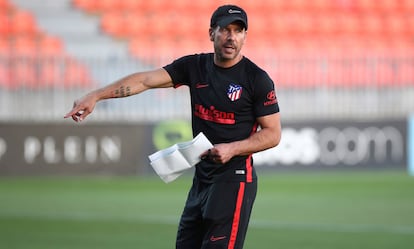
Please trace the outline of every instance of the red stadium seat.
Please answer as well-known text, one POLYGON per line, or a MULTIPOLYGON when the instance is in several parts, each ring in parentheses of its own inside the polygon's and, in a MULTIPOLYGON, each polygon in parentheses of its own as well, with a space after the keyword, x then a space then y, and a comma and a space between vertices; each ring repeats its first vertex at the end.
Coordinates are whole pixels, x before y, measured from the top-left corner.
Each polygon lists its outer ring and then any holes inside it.
POLYGON ((124 11, 132 12, 135 13, 139 13, 142 8, 143 4, 144 1, 130 0, 124 0, 119 2, 121 6, 119 7, 124 11))
POLYGON ((38 84, 40 88, 47 87, 52 87, 61 85, 63 86, 64 77, 63 76, 62 70, 64 66, 60 59, 56 58, 43 58, 39 63, 38 67, 39 73, 39 84, 38 84))
POLYGON ((38 44, 38 48, 39 56, 44 57, 58 57, 63 55, 64 54, 64 50, 63 43, 59 38, 53 36, 45 35, 39 39, 38 44))
POLYGON ((414 1, 410 0, 400 0, 401 4, 401 8, 407 13, 414 13, 414 1))
POLYGON ((14 7, 14 6, 10 0, 0 0, 0 12, 6 11, 4 12, 10 11, 15 8, 14 7))
POLYGON ((15 35, 23 35, 27 36, 31 35, 34 36, 39 32, 35 19, 31 13, 27 11, 20 10, 16 10, 11 16, 11 32, 15 35))
POLYGON ((116 11, 114 12, 122 11, 122 1, 110 0, 100 0, 96 2, 96 8, 100 13, 104 13, 110 11, 116 11))
POLYGON ((11 53, 11 45, 9 41, 9 39, 5 38, 0 38, 0 58, 3 59, 8 59, 11 53))
POLYGON ((147 33, 150 28, 148 24, 148 20, 147 20, 146 16, 140 15, 134 14, 136 13, 127 12, 124 17, 126 21, 124 21, 125 34, 127 38, 132 39, 135 37, 140 37, 140 39, 144 39, 147 34, 147 33))
POLYGON ((38 47, 36 42, 32 37, 20 36, 16 36, 12 41, 12 51, 13 55, 19 58, 35 58, 38 54, 38 47))
POLYGON ((73 5, 78 8, 90 13, 97 12, 98 8, 97 5, 100 0, 71 0, 73 1, 73 5))
MULTIPOLYGON (((408 0, 357 0, 346 1, 338 0, 294 0, 290 1, 282 0, 242 1, 237 0, 233 3, 243 6, 248 12, 250 17, 249 37, 245 47, 245 54, 253 58, 288 85, 293 84, 303 87, 312 87, 321 82, 334 86, 344 85, 354 87, 370 84, 391 84, 397 78, 404 78, 406 74, 396 77, 396 71, 386 63, 373 66, 362 62, 368 58, 382 58, 389 60, 397 59, 398 47, 394 41, 411 41, 414 34, 414 1, 408 0), (274 67, 280 60, 287 62, 280 68, 274 67), (288 63, 293 58, 304 63, 288 63), (272 60, 268 59, 269 54, 275 54, 272 60), (319 61, 326 61, 326 66, 321 65, 319 61), (307 62, 314 60, 315 64, 307 62), (305 77, 306 73, 312 77, 305 77)), ((102 16, 102 29, 115 38, 126 38, 129 42, 129 49, 132 55, 148 63, 160 65, 170 61, 169 58, 200 51, 211 51, 212 45, 208 40, 208 29, 211 12, 217 7, 217 3, 213 1, 192 2, 188 0, 169 1, 165 0, 144 1, 126 0, 122 1, 72 0, 80 6, 93 6, 102 16), (162 58, 156 59, 159 54, 162 58)))
POLYGON ((10 26, 11 22, 10 21, 9 14, 7 13, 0 12, 0 21, 1 25, 0 26, 0 37, 9 37, 11 35, 11 31, 12 31, 10 26))
POLYGON ((11 88, 35 88, 37 83, 35 61, 32 59, 27 59, 17 58, 12 61, 12 63, 10 68, 11 70, 11 79, 12 83, 11 88))
POLYGON ((405 61, 401 61, 398 66, 396 70, 396 84, 401 85, 409 85, 413 86, 414 84, 414 62, 412 61, 407 60, 405 61))
POLYGON ((86 67, 75 60, 71 58, 68 58, 64 66, 63 78, 63 86, 68 87, 87 87, 91 86, 92 82, 92 79, 86 67))
POLYGON ((3 88, 10 88, 11 82, 11 76, 10 65, 10 61, 0 57, 0 89, 3 88))
POLYGON ((101 19, 101 25, 102 29, 110 35, 114 36, 116 38, 122 38, 126 36, 127 32, 126 33, 126 28, 124 14, 120 12, 117 12, 113 11, 115 12, 110 12, 103 15, 101 19))
POLYGON ((384 32, 386 36, 398 36, 402 38, 409 36, 409 33, 410 25, 414 24, 414 23, 411 24, 409 23, 410 17, 401 16, 400 14, 396 13, 394 14, 389 14, 385 17, 384 26, 385 32, 384 32))

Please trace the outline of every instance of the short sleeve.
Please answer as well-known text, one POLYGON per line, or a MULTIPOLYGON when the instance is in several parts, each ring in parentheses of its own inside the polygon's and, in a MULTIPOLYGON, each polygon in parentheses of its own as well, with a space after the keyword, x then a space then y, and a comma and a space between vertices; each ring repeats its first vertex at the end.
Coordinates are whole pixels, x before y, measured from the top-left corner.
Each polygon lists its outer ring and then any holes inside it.
POLYGON ((174 85, 174 87, 178 87, 181 85, 188 85, 189 83, 189 72, 191 64, 193 60, 193 56, 185 56, 175 60, 170 64, 167 65, 163 67, 168 73, 172 79, 172 81, 174 85))
POLYGON ((266 72, 262 71, 255 77, 254 87, 255 85, 254 94, 254 111, 256 116, 259 117, 268 115, 279 112, 279 107, 275 89, 275 84, 271 79, 266 72))

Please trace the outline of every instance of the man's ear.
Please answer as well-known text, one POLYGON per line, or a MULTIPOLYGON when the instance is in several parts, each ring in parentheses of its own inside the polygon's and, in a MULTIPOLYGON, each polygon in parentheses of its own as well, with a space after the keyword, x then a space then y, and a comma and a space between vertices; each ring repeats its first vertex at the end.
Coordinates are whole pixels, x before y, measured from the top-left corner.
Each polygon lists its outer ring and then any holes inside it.
POLYGON ((214 41, 214 37, 215 33, 213 29, 211 27, 209 30, 210 41, 214 41))

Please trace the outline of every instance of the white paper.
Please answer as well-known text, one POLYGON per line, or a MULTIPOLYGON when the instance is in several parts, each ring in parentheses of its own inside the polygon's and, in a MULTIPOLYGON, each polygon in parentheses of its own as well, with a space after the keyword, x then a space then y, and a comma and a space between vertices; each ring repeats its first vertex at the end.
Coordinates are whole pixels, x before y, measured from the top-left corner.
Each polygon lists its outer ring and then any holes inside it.
POLYGON ((151 165, 155 171, 160 177, 163 181, 167 183, 172 181, 176 179, 181 175, 187 170, 194 166, 201 160, 200 155, 209 149, 211 149, 213 146, 203 133, 199 133, 193 140, 185 142, 177 143, 172 146, 154 153, 149 156, 150 161, 151 165))

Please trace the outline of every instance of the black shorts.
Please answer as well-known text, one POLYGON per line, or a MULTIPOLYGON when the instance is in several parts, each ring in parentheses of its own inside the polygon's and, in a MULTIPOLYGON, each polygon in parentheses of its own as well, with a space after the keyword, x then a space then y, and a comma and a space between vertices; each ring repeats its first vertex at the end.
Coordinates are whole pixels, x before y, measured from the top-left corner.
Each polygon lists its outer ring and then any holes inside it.
POLYGON ((176 249, 213 249, 211 248, 242 249, 253 205, 257 191, 257 183, 256 179, 249 183, 233 181, 223 182, 207 183, 201 182, 195 178, 192 186, 189 192, 185 207, 181 218, 177 234, 176 249))

